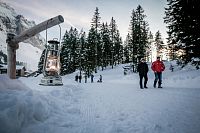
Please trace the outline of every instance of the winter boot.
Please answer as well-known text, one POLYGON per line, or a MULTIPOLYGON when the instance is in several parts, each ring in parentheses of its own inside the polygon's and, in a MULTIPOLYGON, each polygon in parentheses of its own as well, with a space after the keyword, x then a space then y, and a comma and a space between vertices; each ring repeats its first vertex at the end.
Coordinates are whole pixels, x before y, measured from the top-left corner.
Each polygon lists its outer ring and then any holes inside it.
POLYGON ((147 88, 145 89, 149 88, 147 86, 147 81, 145 81, 144 84, 144 88, 147 88))
POLYGON ((158 88, 164 88, 160 85, 158 85, 158 88))
POLYGON ((140 85, 140 89, 143 89, 143 87, 144 86, 140 85))
POLYGON ((159 80, 158 87, 158 88, 162 88, 161 85, 162 84, 159 80))
POLYGON ((147 90, 148 86, 147 88, 146 84, 144 84, 144 88, 146 88, 147 90))
POLYGON ((140 89, 143 89, 143 87, 144 86, 140 85, 140 89))

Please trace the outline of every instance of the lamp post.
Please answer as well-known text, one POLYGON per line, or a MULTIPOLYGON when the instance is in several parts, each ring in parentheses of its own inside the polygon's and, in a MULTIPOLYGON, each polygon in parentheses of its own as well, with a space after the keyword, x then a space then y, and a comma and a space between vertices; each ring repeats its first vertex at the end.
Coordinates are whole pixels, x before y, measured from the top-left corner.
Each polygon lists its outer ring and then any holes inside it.
POLYGON ((12 79, 16 79, 16 51, 19 47, 19 45, 18 43, 22 42, 27 39, 39 33, 44 30, 54 26, 63 22, 64 22, 64 18, 60 15, 57 16, 41 23, 31 28, 24 31, 18 35, 16 37, 15 35, 11 33, 7 34, 7 40, 6 38, 7 46, 7 50, 8 56, 7 60, 8 64, 7 72, 9 77, 12 79))
POLYGON ((56 40, 52 40, 48 41, 48 44, 46 48, 45 57, 43 67, 43 73, 44 77, 42 77, 40 84, 41 85, 51 86, 52 84, 52 86, 57 85, 63 85, 61 76, 60 75, 60 46, 59 44, 61 43, 56 40))

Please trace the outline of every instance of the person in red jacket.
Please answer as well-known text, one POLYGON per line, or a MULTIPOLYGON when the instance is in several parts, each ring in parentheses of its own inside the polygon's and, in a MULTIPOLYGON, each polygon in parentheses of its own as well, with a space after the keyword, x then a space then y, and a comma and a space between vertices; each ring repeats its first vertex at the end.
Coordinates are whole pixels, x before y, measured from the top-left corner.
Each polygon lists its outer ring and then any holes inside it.
POLYGON ((161 87, 162 81, 162 73, 165 69, 165 66, 163 62, 161 60, 160 62, 160 57, 157 57, 157 60, 153 62, 151 67, 154 72, 155 76, 154 84, 154 88, 156 88, 157 80, 158 82, 158 88, 163 88, 161 87))

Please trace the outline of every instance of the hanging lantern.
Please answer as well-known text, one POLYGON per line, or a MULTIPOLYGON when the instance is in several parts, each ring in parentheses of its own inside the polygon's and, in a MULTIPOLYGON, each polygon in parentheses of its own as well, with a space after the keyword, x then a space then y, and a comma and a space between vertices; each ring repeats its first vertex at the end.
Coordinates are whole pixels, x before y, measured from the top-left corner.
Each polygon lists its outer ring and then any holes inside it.
POLYGON ((43 73, 44 77, 41 80, 40 86, 41 85, 63 85, 61 76, 60 75, 60 46, 60 42, 58 42, 58 41, 54 39, 55 40, 49 40, 48 43, 47 47, 46 47, 44 63, 43 68, 43 73))

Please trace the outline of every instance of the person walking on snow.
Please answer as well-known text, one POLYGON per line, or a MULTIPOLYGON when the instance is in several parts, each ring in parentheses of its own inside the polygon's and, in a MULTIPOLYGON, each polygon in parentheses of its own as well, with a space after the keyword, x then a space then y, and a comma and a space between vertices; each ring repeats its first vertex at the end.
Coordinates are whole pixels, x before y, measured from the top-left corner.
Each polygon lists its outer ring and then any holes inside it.
POLYGON ((85 81, 86 84, 87 82, 87 74, 84 75, 85 81))
POLYGON ((76 82, 78 82, 78 78, 79 78, 78 74, 76 74, 75 79, 76 82))
POLYGON ((98 81, 96 81, 101 83, 102 81, 102 75, 100 75, 100 77, 98 81))
POLYGON ((79 78, 79 83, 81 83, 82 75, 80 73, 79 78))
POLYGON ((174 67, 171 63, 170 68, 171 72, 173 72, 174 68, 174 67))
POLYGON ((102 82, 102 75, 100 75, 100 77, 99 81, 102 82))
POLYGON ((91 83, 93 83, 94 76, 95 75, 91 74, 91 83))
POLYGON ((163 62, 161 60, 160 62, 160 57, 158 56, 156 61, 153 62, 151 68, 154 72, 155 76, 154 85, 153 84, 154 88, 156 88, 157 80, 158 82, 158 88, 163 88, 161 87, 162 81, 162 73, 165 69, 165 66, 163 62))
POLYGON ((141 62, 138 64, 138 69, 140 80, 140 88, 143 89, 143 77, 144 79, 144 88, 148 88, 147 85, 148 78, 147 74, 149 69, 148 66, 143 58, 139 61, 141 62))

